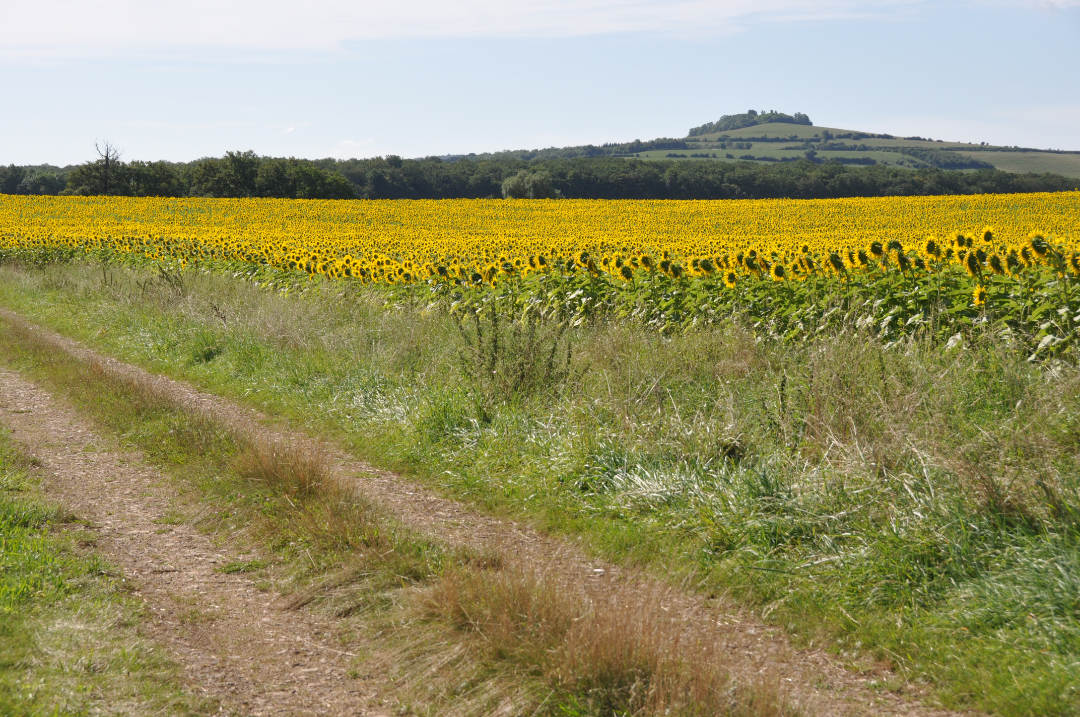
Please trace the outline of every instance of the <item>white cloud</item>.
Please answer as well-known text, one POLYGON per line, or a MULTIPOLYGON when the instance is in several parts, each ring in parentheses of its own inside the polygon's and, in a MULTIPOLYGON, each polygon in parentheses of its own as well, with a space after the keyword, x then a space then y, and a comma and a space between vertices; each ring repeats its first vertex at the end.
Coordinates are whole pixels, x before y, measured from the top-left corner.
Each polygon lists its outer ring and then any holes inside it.
POLYGON ((180 48, 271 50, 332 50, 352 41, 386 37, 573 36, 628 32, 716 33, 734 31, 746 23, 767 20, 802 20, 878 14, 906 6, 925 4, 926 0, 509 0, 402 0, 390 3, 367 0, 314 0, 305 4, 290 0, 198 0, 169 4, 143 0, 52 0, 5 0, 0 6, 0 52, 43 56, 122 53, 126 51, 166 52, 180 48))

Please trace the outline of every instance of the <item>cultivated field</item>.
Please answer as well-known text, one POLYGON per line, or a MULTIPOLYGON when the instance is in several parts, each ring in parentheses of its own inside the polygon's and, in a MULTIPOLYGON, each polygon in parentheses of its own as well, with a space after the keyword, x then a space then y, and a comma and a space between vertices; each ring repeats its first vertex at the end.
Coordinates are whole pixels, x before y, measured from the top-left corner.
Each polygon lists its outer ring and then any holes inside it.
MULTIPOLYGON (((856 671, 860 681, 836 694, 885 696, 862 711, 918 712, 928 705, 1011 715, 1080 712, 1080 520, 1080 192, 1054 194, 747 202, 484 201, 346 202, 0 196, 0 306, 116 357, 233 398, 403 476, 394 501, 427 500, 409 484, 579 543, 586 555, 661 578, 695 600, 731 601, 733 626, 757 620, 781 629, 814 667, 783 679, 827 693, 844 679, 820 669, 822 653, 856 671)), ((197 421, 124 383, 93 366, 80 368, 7 318, 0 325, 0 362, 76 398, 77 405, 179 476, 193 473, 218 526, 244 520, 266 548, 260 560, 286 567, 274 588, 379 624, 419 625, 442 646, 468 643, 455 667, 478 714, 511 697, 516 711, 558 714, 691 713, 708 696, 711 711, 789 714, 788 703, 765 688, 725 692, 743 673, 698 642, 702 674, 678 654, 683 636, 642 620, 659 596, 621 613, 589 591, 587 620, 558 594, 580 594, 520 575, 526 550, 459 553, 444 544, 451 527, 422 540, 291 477, 197 421), (629 635, 617 655, 602 649, 614 632, 629 635), (142 418, 120 415, 133 400, 142 418)), ((398 644, 394 654, 414 682, 430 662, 398 644)), ((451 687, 440 682, 431 709, 455 703, 451 687)))

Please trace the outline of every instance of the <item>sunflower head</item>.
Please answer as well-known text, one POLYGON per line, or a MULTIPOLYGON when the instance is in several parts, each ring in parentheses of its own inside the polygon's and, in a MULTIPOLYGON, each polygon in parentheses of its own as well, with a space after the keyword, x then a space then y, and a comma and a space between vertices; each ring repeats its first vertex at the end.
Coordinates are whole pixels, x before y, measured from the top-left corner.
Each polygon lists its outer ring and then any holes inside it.
POLYGON ((994 274, 1000 275, 1005 273, 1005 268, 1000 255, 994 254, 989 257, 989 267, 994 274))
POLYGON ((733 288, 736 284, 737 280, 737 274, 733 271, 727 271, 724 276, 724 281, 725 285, 729 288, 733 288))
POLYGON ((831 252, 828 257, 828 261, 832 268, 838 273, 845 273, 845 267, 843 259, 835 252, 831 252))
POLYGON ((1015 251, 1011 251, 1005 258, 1005 264, 1007 272, 1011 274, 1016 274, 1022 269, 1023 265, 1020 259, 1015 251))
POLYGON ((1028 237, 1028 245, 1033 253, 1037 256, 1041 258, 1045 257, 1049 251, 1049 245, 1045 238, 1041 234, 1033 233, 1028 237))
POLYGON ((968 274, 974 277, 981 274, 982 266, 978 259, 977 255, 974 253, 968 253, 964 260, 964 267, 968 274))
POLYGON ((985 305, 987 297, 987 289, 981 285, 977 285, 973 292, 973 302, 976 307, 981 307, 985 305))

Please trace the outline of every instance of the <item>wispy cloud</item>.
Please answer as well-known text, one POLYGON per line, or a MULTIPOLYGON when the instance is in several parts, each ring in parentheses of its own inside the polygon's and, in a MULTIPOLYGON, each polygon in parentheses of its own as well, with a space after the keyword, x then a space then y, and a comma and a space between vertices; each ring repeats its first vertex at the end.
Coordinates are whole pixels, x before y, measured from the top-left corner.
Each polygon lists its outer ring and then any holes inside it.
MULTIPOLYGON (((315 0, 306 4, 288 0, 200 0, 171 4, 131 0, 100 0, 92 4, 79 0, 5 0, 0 6, 0 47, 7 53, 44 56, 141 52, 172 52, 180 48, 264 50, 336 50, 350 42, 374 38, 508 36, 560 37, 633 32, 708 34, 731 32, 760 21, 796 21, 886 14, 904 7, 926 4, 926 0, 519 0, 511 3, 506 0, 402 0, 392 3, 349 0, 315 0)), ((1071 4, 1073 0, 1057 0, 1057 4, 1071 4)))

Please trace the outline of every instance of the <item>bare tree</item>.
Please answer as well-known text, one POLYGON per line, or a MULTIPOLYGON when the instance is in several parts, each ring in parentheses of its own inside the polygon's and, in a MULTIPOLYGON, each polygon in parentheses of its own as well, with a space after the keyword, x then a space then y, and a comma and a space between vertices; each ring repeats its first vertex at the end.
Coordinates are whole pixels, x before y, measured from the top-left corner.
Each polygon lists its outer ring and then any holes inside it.
POLYGON ((101 143, 95 142, 95 149, 98 153, 103 170, 102 175, 102 193, 108 195, 110 191, 111 174, 114 166, 120 159, 120 150, 107 141, 101 143))

